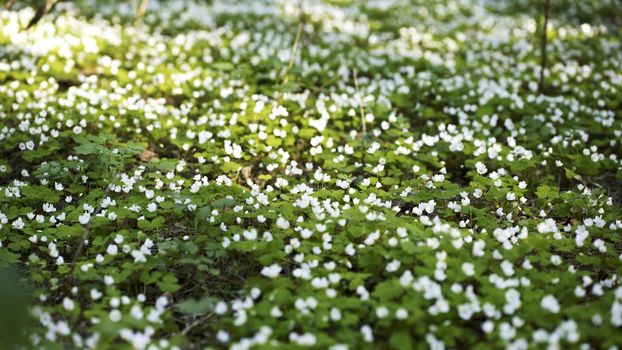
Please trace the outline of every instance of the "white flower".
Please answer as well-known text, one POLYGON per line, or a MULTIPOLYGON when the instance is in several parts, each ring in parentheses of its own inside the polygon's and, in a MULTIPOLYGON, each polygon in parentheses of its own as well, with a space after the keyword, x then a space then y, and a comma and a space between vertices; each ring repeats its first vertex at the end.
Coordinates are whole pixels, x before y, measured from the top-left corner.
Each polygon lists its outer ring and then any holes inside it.
POLYGON ((191 185, 190 190, 191 193, 196 193, 200 190, 201 186, 201 182, 196 181, 191 185))
POLYGON ((86 212, 81 215, 80 215, 78 219, 80 223, 80 224, 85 225, 90 221, 90 217, 91 217, 89 213, 87 212, 86 212))
POLYGON ((334 321, 340 321, 342 316, 340 310, 337 308, 335 308, 333 307, 330 312, 330 319, 334 321))
POLYGON ((118 252, 118 248, 117 245, 113 244, 109 244, 106 250, 106 252, 107 254, 115 256, 118 252))
POLYGON ((106 275, 105 277, 104 275, 104 284, 109 286, 114 284, 114 282, 115 282, 113 277, 111 276, 106 275))
POLYGON ((295 332, 291 332, 289 336, 290 341, 294 342, 299 345, 302 346, 311 346, 315 345, 316 341, 316 336, 310 333, 306 333, 301 335, 295 332))
POLYGON ((489 321, 485 321, 482 325, 482 330, 487 334, 492 332, 494 328, 494 324, 493 322, 488 320, 489 321))
POLYGON ((283 217, 279 216, 276 222, 277 227, 281 229, 287 229, 290 227, 290 223, 285 219, 283 217))
POLYGON ((544 309, 552 313, 558 313, 560 310, 560 306, 556 298, 552 295, 546 295, 541 301, 540 306, 544 309))
POLYGON ((475 272, 474 268, 474 264, 468 262, 464 262, 462 265, 462 270, 466 276, 474 276, 475 272))
POLYGON ((558 255, 552 255, 550 259, 550 260, 552 264, 557 266, 561 264, 562 260, 560 256, 558 255))
POLYGON ((222 301, 221 301, 216 304, 215 310, 214 310, 216 314, 221 315, 225 313, 226 313, 228 308, 226 303, 222 301))
POLYGON ((311 285, 316 289, 327 288, 329 284, 329 280, 327 278, 323 277, 316 277, 311 281, 311 285))
POLYGON ((280 273, 282 269, 278 264, 272 264, 272 265, 264 267, 261 272, 261 274, 265 276, 270 278, 274 278, 278 276, 280 273))
POLYGON ((225 343, 229 341, 229 335, 226 331, 220 330, 217 333, 217 338, 221 343, 225 343))
POLYGON ((255 240, 257 237, 257 230, 254 228, 249 229, 251 230, 244 230, 242 234, 243 234, 244 238, 248 240, 255 240))
POLYGON ((575 239, 576 245, 581 248, 584 244, 585 239, 586 240, 589 235, 589 233, 586 229, 584 225, 579 225, 576 230, 576 235, 575 239))
POLYGON ((90 293, 90 297, 94 300, 96 300, 100 298, 103 294, 96 289, 91 289, 90 293))
POLYGON ((407 318, 408 316, 408 312, 406 309, 402 308, 398 308, 395 313, 395 317, 400 320, 403 320, 407 318))
POLYGON ((124 238, 121 234, 117 234, 114 239, 114 242, 118 244, 120 244, 124 242, 124 238))
POLYGON ((50 213, 56 211, 56 208, 50 203, 44 203, 43 206, 43 211, 47 213, 50 213))
POLYGON ((501 263, 501 267, 503 271, 503 272, 506 276, 510 276, 514 275, 514 268, 511 262, 505 260, 501 263))
POLYGON ((356 254, 356 250, 352 244, 353 243, 351 243, 347 245, 345 249, 345 253, 350 256, 354 256, 356 254))
POLYGON ((537 229, 539 233, 553 233, 557 232, 556 221, 550 218, 548 218, 543 222, 542 222, 537 225, 537 229))
POLYGON ((69 298, 65 297, 63 300, 63 306, 66 310, 70 311, 74 310, 75 307, 75 303, 69 298))
POLYGON ((600 251, 598 252, 605 253, 607 250, 607 248, 604 241, 602 239, 598 238, 599 239, 594 240, 593 245, 600 251))
POLYGON ((130 315, 134 318, 139 320, 143 318, 144 314, 140 306, 136 304, 136 305, 133 306, 130 311, 130 315))
POLYGON ((394 272, 398 270, 401 264, 402 263, 398 260, 394 260, 387 264, 386 269, 387 272, 394 272))
POLYGON ((24 225, 25 227, 23 220, 20 218, 18 218, 18 219, 12 222, 12 227, 19 230, 23 229, 24 225))
POLYGON ((109 319, 113 322, 118 322, 121 320, 122 316, 121 312, 119 310, 115 309, 114 309, 109 312, 109 319))
POLYGON ((488 171, 486 166, 481 162, 478 162, 475 164, 476 170, 480 175, 486 174, 487 172, 488 171))
POLYGON ((157 209, 157 204, 155 203, 149 203, 147 206, 147 210, 148 212, 152 212, 152 213, 156 211, 157 209))
POLYGON ((363 325, 360 330, 363 336, 364 341, 367 342, 372 342, 374 339, 373 332, 371 327, 367 325, 363 325))

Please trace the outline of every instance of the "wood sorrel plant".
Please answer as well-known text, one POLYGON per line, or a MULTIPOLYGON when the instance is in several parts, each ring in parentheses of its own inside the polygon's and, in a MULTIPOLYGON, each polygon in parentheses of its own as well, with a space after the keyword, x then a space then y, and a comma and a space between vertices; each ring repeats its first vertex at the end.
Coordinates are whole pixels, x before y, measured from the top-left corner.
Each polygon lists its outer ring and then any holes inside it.
POLYGON ((140 29, 134 28, 132 5, 94 1, 60 2, 34 26, 24 31, 35 11, 18 6, 0 13, 0 267, 12 272, 6 299, 16 303, 0 303, 0 315, 19 314, 23 332, 0 327, 0 345, 45 349, 273 349, 446 349, 615 348, 622 343, 621 150, 622 52, 614 4, 610 1, 570 2, 552 1, 547 35, 546 94, 540 92, 541 53, 535 13, 525 11, 534 1, 304 1, 151 1, 140 29))

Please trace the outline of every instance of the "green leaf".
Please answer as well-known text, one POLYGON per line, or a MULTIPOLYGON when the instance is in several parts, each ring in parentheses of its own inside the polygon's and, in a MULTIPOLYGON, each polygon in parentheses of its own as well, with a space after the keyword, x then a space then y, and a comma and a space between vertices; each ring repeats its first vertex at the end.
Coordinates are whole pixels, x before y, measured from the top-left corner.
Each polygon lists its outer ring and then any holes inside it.
POLYGON ((171 274, 168 274, 163 277, 161 281, 157 283, 158 287, 164 292, 168 292, 172 293, 177 291, 178 289, 179 291, 180 286, 177 282, 177 278, 171 274))
POLYGON ((393 332, 389 340, 391 348, 401 350, 409 350, 413 349, 412 341, 410 335, 405 331, 396 331, 398 332, 393 332))
POLYGON ((233 162, 226 162, 221 165, 221 167, 222 171, 227 172, 235 172, 239 170, 242 166, 240 164, 233 162))
POLYGON ((222 208, 228 206, 232 206, 235 204, 235 200, 231 198, 220 198, 222 199, 215 200, 215 201, 211 203, 212 207, 217 208, 222 208))
POLYGON ((258 175, 258 179, 262 180, 267 181, 271 179, 272 179, 272 175, 268 174, 260 174, 262 175, 258 175))
POLYGON ((411 241, 403 241, 401 244, 402 249, 407 253, 409 254, 413 254, 416 252, 417 248, 415 244, 411 241))
POLYGON ((209 296, 203 298, 199 300, 192 299, 187 299, 175 305, 175 308, 179 311, 183 313, 192 315, 205 313, 213 309, 217 299, 209 296))
POLYGON ((547 185, 542 185, 537 188, 536 195, 541 199, 553 199, 558 197, 558 190, 555 188, 551 187, 547 185))
POLYGON ((153 229, 154 227, 150 221, 146 219, 141 219, 143 220, 137 220, 137 226, 142 230, 148 231, 153 229))
POLYGON ((220 61, 212 64, 212 67, 218 70, 227 71, 233 70, 234 69, 234 65, 233 64, 229 62, 220 61))

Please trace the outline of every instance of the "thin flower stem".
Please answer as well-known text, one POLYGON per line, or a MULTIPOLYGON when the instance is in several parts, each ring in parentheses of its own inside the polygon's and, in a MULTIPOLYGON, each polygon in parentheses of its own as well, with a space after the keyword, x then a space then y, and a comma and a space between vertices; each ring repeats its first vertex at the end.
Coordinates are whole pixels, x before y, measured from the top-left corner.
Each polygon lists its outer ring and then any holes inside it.
POLYGON ((356 92, 359 99, 359 109, 362 126, 362 131, 365 136, 366 132, 366 128, 365 111, 364 101, 361 95, 358 82, 357 73, 357 69, 353 70, 353 76, 356 92))
POLYGON ((139 6, 135 10, 135 15, 134 26, 139 28, 142 24, 145 13, 148 6, 148 0, 142 0, 139 6))
POLYGON ((550 0, 544 0, 543 14, 544 18, 543 23, 541 40, 540 55, 541 60, 540 63, 539 86, 539 92, 543 94, 545 87, 545 74, 547 63, 547 54, 548 38, 547 31, 549 18, 550 8, 550 0))
POLYGON ((301 21, 298 26, 298 28, 294 43, 293 44, 291 51, 290 59, 283 78, 282 84, 286 84, 288 82, 289 74, 290 71, 293 67, 295 60, 301 35, 303 30, 303 24, 301 21))

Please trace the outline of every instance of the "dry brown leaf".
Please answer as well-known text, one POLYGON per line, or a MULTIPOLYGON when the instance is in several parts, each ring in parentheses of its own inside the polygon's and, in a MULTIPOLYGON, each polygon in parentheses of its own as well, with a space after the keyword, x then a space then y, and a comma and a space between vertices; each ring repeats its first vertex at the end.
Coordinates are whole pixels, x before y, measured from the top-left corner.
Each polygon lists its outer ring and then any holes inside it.
POLYGON ((151 150, 152 149, 144 149, 139 156, 139 159, 143 162, 149 162, 155 155, 156 157, 156 153, 151 150))

